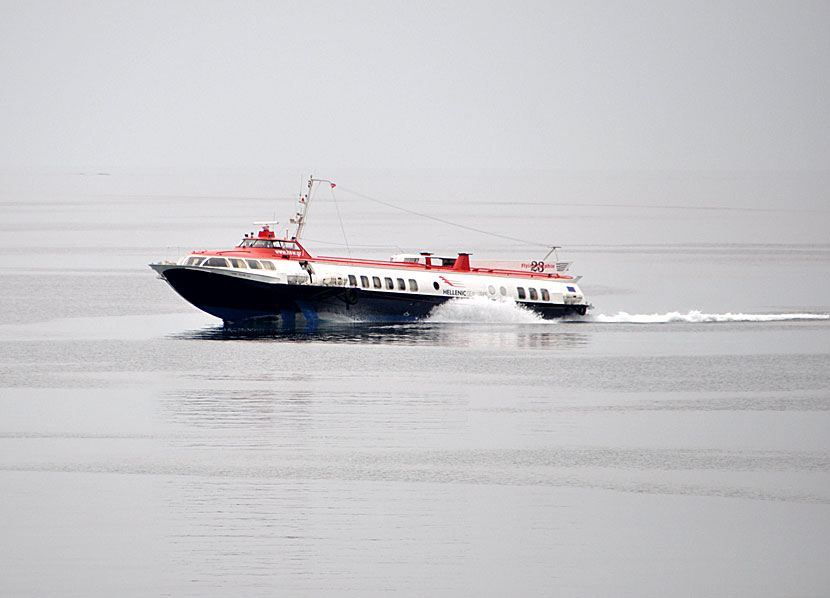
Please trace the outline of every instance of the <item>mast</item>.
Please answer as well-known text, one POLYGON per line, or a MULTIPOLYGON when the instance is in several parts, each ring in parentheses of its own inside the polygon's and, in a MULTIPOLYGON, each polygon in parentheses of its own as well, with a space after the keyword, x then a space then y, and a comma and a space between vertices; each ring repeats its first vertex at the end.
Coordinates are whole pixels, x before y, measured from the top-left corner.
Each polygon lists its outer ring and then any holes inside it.
POLYGON ((305 196, 300 196, 298 209, 295 218, 291 219, 291 222, 297 225, 296 231, 292 239, 299 241, 304 229, 312 196, 312 192, 314 183, 329 183, 334 188, 335 184, 326 179, 315 179, 312 174, 309 178, 307 185, 307 192, 305 196))

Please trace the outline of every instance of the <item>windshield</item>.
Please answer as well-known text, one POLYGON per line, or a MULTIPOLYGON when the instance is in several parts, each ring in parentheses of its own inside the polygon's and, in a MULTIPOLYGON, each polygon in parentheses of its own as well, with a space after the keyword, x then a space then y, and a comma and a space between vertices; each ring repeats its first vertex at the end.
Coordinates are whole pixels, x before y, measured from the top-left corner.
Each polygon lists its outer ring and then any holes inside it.
POLYGON ((299 251, 299 247, 294 241, 284 240, 274 240, 274 241, 262 239, 245 238, 240 244, 239 247, 252 248, 270 248, 294 251, 299 251))

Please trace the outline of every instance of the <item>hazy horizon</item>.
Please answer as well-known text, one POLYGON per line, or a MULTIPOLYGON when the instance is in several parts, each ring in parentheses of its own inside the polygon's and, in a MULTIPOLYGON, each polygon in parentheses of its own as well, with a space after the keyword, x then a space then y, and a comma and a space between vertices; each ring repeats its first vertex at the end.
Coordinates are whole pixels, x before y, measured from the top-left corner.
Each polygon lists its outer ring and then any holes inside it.
POLYGON ((823 3, 708 3, 500 2, 439 4, 434 2, 282 3, 176 2, 167 4, 5 2, 0 9, 0 74, 5 83, 0 105, 0 170, 45 169, 242 168, 483 168, 582 171, 827 171, 830 160, 829 72, 830 68, 830 5, 823 3))

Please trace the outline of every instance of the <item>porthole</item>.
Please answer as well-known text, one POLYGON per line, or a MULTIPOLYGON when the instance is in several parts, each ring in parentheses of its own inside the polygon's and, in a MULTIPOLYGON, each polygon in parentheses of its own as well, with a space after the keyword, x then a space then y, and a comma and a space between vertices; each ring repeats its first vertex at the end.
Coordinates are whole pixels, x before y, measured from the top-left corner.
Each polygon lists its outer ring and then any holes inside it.
POLYGON ((488 294, 493 295, 495 295, 495 291, 496 293, 494 286, 490 285, 488 287, 488 294))
POLYGON ((437 281, 435 282, 433 282, 433 286, 436 291, 439 290, 439 285, 437 281))

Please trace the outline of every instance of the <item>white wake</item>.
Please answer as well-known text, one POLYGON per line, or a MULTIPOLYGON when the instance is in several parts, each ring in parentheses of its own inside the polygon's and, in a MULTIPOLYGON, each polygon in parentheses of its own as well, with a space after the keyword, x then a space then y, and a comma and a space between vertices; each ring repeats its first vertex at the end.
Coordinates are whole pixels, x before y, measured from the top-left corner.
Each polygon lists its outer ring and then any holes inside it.
POLYGON ((596 314, 588 317, 587 321, 602 323, 625 323, 652 324, 682 322, 694 323, 749 322, 767 322, 805 320, 830 320, 830 314, 800 313, 762 314, 730 313, 717 314, 705 313, 695 310, 686 313, 676 312, 671 312, 660 314, 630 314, 626 312, 619 312, 614 315, 596 314))
POLYGON ((615 314, 590 313, 586 316, 570 315, 558 320, 546 320, 531 310, 520 305, 510 298, 496 300, 483 296, 476 296, 468 298, 457 298, 437 306, 424 321, 432 323, 480 323, 533 324, 561 322, 652 324, 679 323, 778 322, 793 321, 830 321, 830 314, 822 313, 768 313, 764 314, 750 313, 707 313, 697 310, 685 312, 674 311, 665 313, 635 314, 622 311, 615 314))
POLYGON ((517 324, 538 323, 546 321, 537 314, 517 304, 512 300, 493 300, 483 296, 474 296, 476 297, 454 299, 440 305, 433 309, 426 321, 432 323, 496 323, 517 324))
POLYGON ((425 321, 432 323, 481 323, 532 324, 562 322, 656 324, 675 323, 706 323, 811 321, 830 320, 830 314, 814 313, 774 313, 770 314, 738 313, 709 313, 693 310, 684 313, 677 311, 664 313, 636 314, 621 311, 615 314, 590 314, 586 316, 569 315, 561 320, 544 320, 541 316, 509 299, 503 300, 495 300, 482 296, 453 299, 435 308, 425 321))

